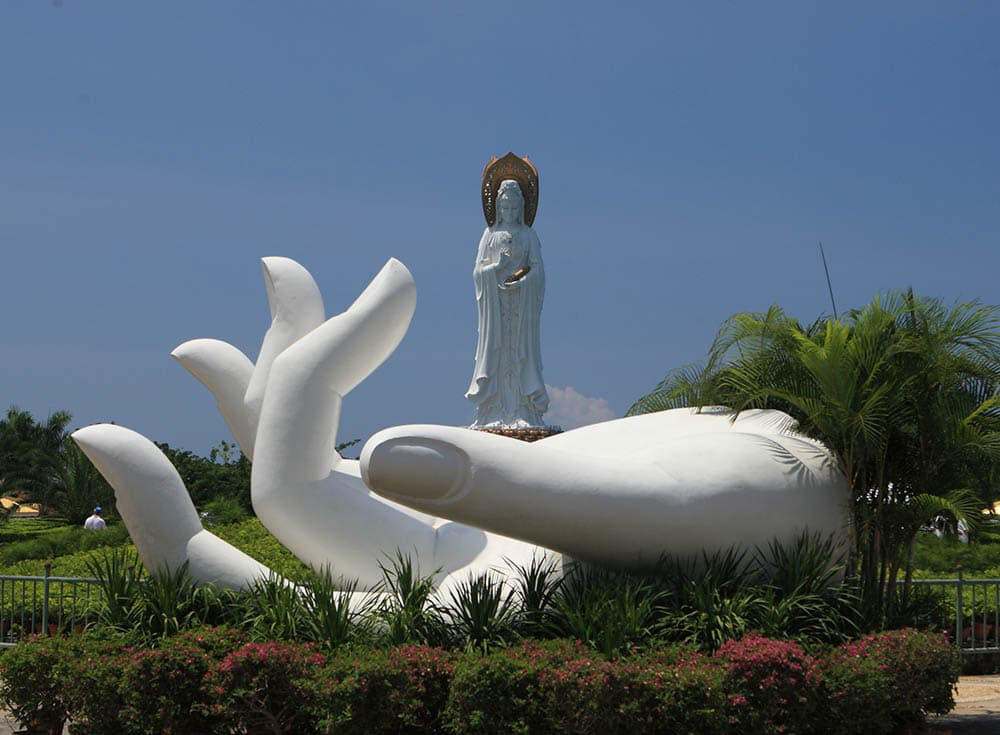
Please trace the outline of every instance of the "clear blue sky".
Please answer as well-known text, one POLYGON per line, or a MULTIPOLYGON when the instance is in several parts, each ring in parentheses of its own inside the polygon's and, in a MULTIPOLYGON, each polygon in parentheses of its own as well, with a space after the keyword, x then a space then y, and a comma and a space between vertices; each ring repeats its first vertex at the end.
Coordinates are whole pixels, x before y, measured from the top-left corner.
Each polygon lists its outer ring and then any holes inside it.
POLYGON ((193 337, 226 338, 255 358, 268 317, 258 258, 290 255, 313 271, 332 314, 346 306, 390 255, 405 261, 418 281, 418 307, 411 329, 395 355, 345 401, 340 439, 365 438, 383 426, 415 422, 468 424, 472 412, 463 397, 474 361, 476 320, 470 270, 483 223, 477 186, 484 161, 509 150, 529 155, 541 171, 541 202, 536 222, 549 278, 542 324, 546 383, 607 404, 618 416, 670 368, 702 359, 720 322, 733 312, 778 304, 805 321, 831 309, 817 243, 826 247, 838 308, 862 305, 883 289, 912 287, 926 295, 1000 303, 1000 4, 992 2, 767 3, 409 2, 131 2, 11 0, 0 5, 0 314, 0 410, 13 403, 40 416, 66 408, 80 425, 110 419, 158 440, 204 453, 228 433, 207 392, 167 355, 176 344, 193 337))

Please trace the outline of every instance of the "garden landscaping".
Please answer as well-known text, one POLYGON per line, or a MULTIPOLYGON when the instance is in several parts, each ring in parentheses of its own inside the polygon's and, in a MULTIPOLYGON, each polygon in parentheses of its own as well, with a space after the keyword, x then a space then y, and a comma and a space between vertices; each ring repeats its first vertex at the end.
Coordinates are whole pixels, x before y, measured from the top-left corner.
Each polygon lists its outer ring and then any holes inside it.
POLYGON ((228 628, 199 628, 161 639, 155 646, 137 645, 125 635, 96 632, 79 636, 34 638, 0 657, 3 702, 20 721, 60 728, 68 718, 75 733, 419 733, 889 733, 950 708, 959 666, 954 649, 942 636, 908 629, 877 634, 809 655, 795 642, 773 640, 754 634, 726 643, 710 656, 688 646, 674 645, 610 659, 572 640, 526 641, 485 654, 424 646, 322 648, 312 643, 248 641, 244 632, 228 628))

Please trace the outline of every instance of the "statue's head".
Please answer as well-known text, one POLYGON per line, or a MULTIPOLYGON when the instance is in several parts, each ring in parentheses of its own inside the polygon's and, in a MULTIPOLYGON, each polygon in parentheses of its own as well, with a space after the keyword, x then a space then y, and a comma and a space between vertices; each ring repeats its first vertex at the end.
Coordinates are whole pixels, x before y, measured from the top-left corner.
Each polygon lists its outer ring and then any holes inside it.
POLYGON ((524 200, 519 184, 515 180, 507 179, 502 182, 498 191, 496 208, 498 224, 523 224, 524 200))

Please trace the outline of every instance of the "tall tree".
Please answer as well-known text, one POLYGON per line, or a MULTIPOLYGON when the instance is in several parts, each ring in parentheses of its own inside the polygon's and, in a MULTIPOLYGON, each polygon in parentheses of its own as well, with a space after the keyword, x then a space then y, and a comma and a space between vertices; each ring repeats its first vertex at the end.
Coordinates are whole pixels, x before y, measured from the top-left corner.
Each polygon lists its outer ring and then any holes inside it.
POLYGON ((11 405, 0 424, 0 492, 23 492, 32 497, 44 495, 59 465, 63 441, 72 415, 62 411, 52 413, 44 423, 37 422, 30 413, 11 405))

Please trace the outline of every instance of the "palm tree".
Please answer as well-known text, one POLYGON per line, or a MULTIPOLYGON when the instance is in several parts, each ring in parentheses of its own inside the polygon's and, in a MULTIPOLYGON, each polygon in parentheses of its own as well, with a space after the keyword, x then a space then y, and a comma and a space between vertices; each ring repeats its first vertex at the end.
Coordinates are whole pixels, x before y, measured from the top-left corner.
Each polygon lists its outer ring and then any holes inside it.
POLYGON ((24 492, 28 497, 52 509, 71 523, 82 523, 95 505, 110 505, 114 497, 112 490, 82 452, 69 437, 67 430, 72 415, 63 411, 52 413, 44 423, 37 422, 30 413, 11 406, 0 423, 0 490, 24 492))
POLYGON ((908 573, 903 596, 908 595, 913 541, 921 523, 938 508, 973 519, 971 496, 993 494, 992 480, 1000 460, 1000 310, 974 302, 947 307, 938 300, 917 297, 911 292, 886 294, 843 318, 824 318, 804 327, 775 306, 764 313, 738 313, 725 322, 717 335, 705 366, 670 373, 653 392, 634 403, 629 414, 680 406, 727 405, 737 412, 751 408, 777 408, 797 418, 800 431, 825 443, 836 458, 852 490, 853 569, 857 570, 861 591, 872 620, 880 625, 892 611, 898 571, 905 562, 908 573))
POLYGON ((23 491, 30 496, 43 495, 49 486, 51 478, 60 464, 60 454, 71 416, 68 412, 61 411, 51 414, 45 423, 37 423, 30 413, 11 406, 0 423, 0 489, 6 492, 23 491))

